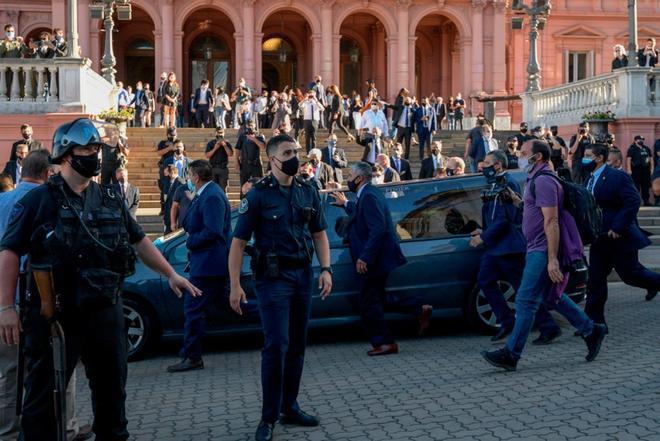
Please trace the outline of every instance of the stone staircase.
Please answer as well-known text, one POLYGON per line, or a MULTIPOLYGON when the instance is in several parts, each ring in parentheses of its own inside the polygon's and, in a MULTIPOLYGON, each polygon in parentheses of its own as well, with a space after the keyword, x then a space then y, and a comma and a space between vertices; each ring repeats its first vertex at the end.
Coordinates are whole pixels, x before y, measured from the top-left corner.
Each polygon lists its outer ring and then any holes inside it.
MULTIPOLYGON (((129 173, 129 181, 140 188, 140 207, 138 211, 138 220, 148 234, 153 237, 163 232, 162 220, 158 213, 160 208, 157 182, 158 174, 158 157, 156 153, 156 144, 165 137, 165 130, 157 128, 129 128, 127 132, 130 149, 130 153, 127 166, 129 173)), ((187 156, 193 159, 203 159, 207 142, 215 136, 214 129, 178 128, 178 136, 185 143, 187 156)), ((443 140, 443 154, 447 156, 463 156, 466 131, 442 131, 434 138, 443 140)), ((344 149, 349 163, 360 161, 364 147, 350 140, 341 132, 336 132, 338 139, 338 147, 344 149)), ((232 206, 238 203, 240 188, 239 176, 234 158, 230 158, 229 169, 228 197, 232 206)), ((421 164, 417 157, 417 146, 411 146, 411 168, 414 176, 418 176, 421 164)), ((237 136, 237 129, 226 129, 225 138, 235 147, 237 136)), ((323 147, 327 132, 322 128, 317 134, 318 145, 323 147)), ((496 135, 502 142, 510 132, 500 132, 496 135)), ((268 139, 272 134, 272 130, 261 131, 268 139)), ((262 160, 265 166, 267 162, 266 154, 262 151, 262 160)), ((305 160, 306 156, 302 151, 300 159, 305 160)))
POLYGON ((660 246, 660 207, 642 207, 638 215, 638 220, 641 227, 652 234, 650 238, 654 246, 660 246))

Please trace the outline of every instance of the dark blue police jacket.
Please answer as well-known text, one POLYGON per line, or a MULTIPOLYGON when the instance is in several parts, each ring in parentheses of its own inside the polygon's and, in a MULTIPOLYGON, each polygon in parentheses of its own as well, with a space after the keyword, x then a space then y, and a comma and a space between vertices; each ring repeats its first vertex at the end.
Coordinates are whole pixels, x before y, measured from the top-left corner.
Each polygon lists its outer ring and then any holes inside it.
MULTIPOLYGON (((650 240, 641 230, 638 224, 637 216, 641 202, 640 196, 636 189, 630 176, 626 173, 606 165, 604 170, 595 184, 593 191, 596 203, 602 210, 603 219, 601 235, 605 235, 611 229, 622 237, 614 242, 620 250, 639 250, 651 244, 650 240)), ((587 177, 585 184, 589 182, 587 177)))
POLYGON ((194 198, 183 222, 184 229, 188 234, 186 245, 190 253, 190 273, 192 277, 228 276, 228 256, 230 240, 230 205, 225 194, 215 182, 210 182, 198 197, 194 198))
MULTIPOLYGON (((520 208, 516 208, 512 203, 503 203, 500 196, 495 199, 485 202, 482 207, 482 220, 483 230, 481 237, 486 247, 486 254, 496 256, 522 253, 526 253, 526 242, 521 227, 521 223, 522 217, 520 208)), ((520 188, 517 182, 511 179, 507 172, 505 174, 507 181, 507 186, 517 193, 521 194, 520 188)))
POLYGON ((345 210, 350 216, 348 228, 348 237, 351 254, 354 261, 361 260, 367 263, 368 275, 388 273, 396 268, 405 264, 406 260, 399 245, 392 220, 390 211, 383 193, 370 184, 366 184, 357 201, 345 204, 345 210))

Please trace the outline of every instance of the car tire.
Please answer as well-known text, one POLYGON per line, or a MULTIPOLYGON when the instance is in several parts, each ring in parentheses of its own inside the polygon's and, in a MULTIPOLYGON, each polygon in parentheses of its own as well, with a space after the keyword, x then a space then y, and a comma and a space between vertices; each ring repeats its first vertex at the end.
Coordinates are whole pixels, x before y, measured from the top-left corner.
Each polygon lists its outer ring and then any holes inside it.
MULTIPOLYGON (((477 285, 471 292, 467 301, 466 314, 468 323, 474 328, 478 329, 483 332, 490 333, 494 333, 499 329, 500 325, 496 323, 496 318, 481 288, 477 285)), ((515 291, 512 285, 508 282, 500 280, 498 283, 509 307, 515 311, 515 291)))
POLYGON ((138 300, 131 296, 124 294, 123 301, 123 306, 127 338, 127 351, 128 361, 135 361, 144 357, 160 337, 159 325, 154 312, 145 302, 138 300))

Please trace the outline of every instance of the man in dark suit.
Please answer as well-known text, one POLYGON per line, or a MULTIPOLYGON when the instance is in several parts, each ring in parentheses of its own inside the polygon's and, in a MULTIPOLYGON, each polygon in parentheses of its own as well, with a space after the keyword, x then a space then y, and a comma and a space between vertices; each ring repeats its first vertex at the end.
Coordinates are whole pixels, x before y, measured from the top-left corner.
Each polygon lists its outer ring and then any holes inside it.
POLYGON ((442 148, 442 141, 436 141, 432 143, 431 151, 431 155, 423 160, 420 168, 419 179, 434 178, 438 169, 447 168, 448 159, 441 154, 442 148))
POLYGON ((33 134, 33 128, 28 124, 22 124, 20 130, 21 128, 22 139, 19 140, 13 143, 11 151, 9 160, 11 161, 16 160, 16 149, 19 144, 28 144, 28 153, 33 150, 38 150, 44 148, 41 142, 32 138, 33 134))
POLYGON ((327 164, 333 169, 334 179, 335 182, 341 185, 343 181, 343 170, 341 170, 349 165, 344 150, 337 147, 337 137, 335 134, 331 134, 327 139, 327 146, 322 151, 322 161, 327 164))
POLYGON ((412 133, 414 128, 415 118, 415 110, 412 105, 412 100, 410 97, 406 97, 399 112, 395 112, 391 123, 397 128, 396 142, 399 143, 403 142, 405 146, 405 159, 409 159, 410 153, 410 148, 412 140, 412 133))
POLYGON ((627 285, 643 288, 647 290, 646 300, 652 300, 660 289, 660 274, 650 271, 639 262, 638 251, 652 243, 638 226, 637 217, 640 205, 640 197, 629 175, 622 171, 616 170, 607 165, 608 147, 602 143, 589 144, 585 149, 582 164, 587 188, 594 196, 596 203, 602 210, 602 227, 600 236, 590 247, 589 277, 585 312, 597 323, 605 323, 604 310, 608 292, 607 277, 614 268, 627 285))
POLYGON ((136 213, 139 206, 139 202, 140 196, 138 188, 132 184, 128 182, 128 171, 124 168, 119 168, 116 172, 116 182, 115 187, 118 193, 121 194, 126 204, 130 214, 133 219, 137 220, 137 215, 136 213))
POLYGON ((364 147, 363 154, 361 158, 361 162, 366 162, 371 165, 375 165, 377 155, 383 153, 384 149, 383 142, 381 138, 381 130, 379 127, 375 127, 371 134, 366 134, 357 138, 356 142, 364 147))
POLYGON ((322 155, 321 150, 315 148, 310 150, 308 154, 309 162, 312 167, 312 174, 320 183, 323 189, 326 189, 328 184, 334 181, 334 172, 332 168, 326 163, 321 161, 322 155))
POLYGON ((192 105, 191 112, 195 114, 197 126, 201 128, 205 127, 209 127, 209 111, 213 106, 213 94, 208 86, 209 84, 208 80, 205 79, 201 81, 201 87, 196 89, 192 105))
POLYGON ((189 272, 191 282, 201 290, 204 295, 194 296, 187 292, 184 293, 184 342, 180 352, 181 362, 168 367, 168 372, 180 372, 204 368, 201 343, 205 330, 205 316, 211 304, 226 295, 228 284, 228 257, 231 223, 231 212, 228 200, 223 190, 214 182, 211 164, 205 160, 195 160, 190 165, 190 178, 196 189, 196 196, 183 222, 184 228, 188 235, 186 244, 189 254, 189 272))
POLYGON ((407 181, 413 179, 409 161, 403 158, 403 148, 401 144, 397 142, 394 146, 392 151, 392 155, 390 159, 390 163, 392 168, 398 173, 402 181, 407 181))
POLYGON ((396 182, 400 182, 401 179, 397 171, 392 168, 390 164, 390 159, 387 155, 383 154, 379 154, 376 159, 376 163, 383 169, 383 183, 396 182))
POLYGON ((432 138, 436 130, 436 123, 437 117, 434 108, 430 105, 427 97, 422 99, 422 105, 415 110, 415 125, 419 143, 419 159, 422 160, 425 155, 425 150, 427 147, 430 151, 430 146, 432 142, 432 138))
POLYGON ((135 105, 134 124, 135 127, 144 127, 143 121, 145 112, 149 107, 149 101, 148 97, 146 93, 143 89, 143 85, 141 81, 136 82, 136 91, 132 100, 128 106, 135 105))
POLYGON ((409 91, 405 88, 401 88, 395 100, 395 104, 385 104, 386 108, 392 109, 392 124, 391 129, 389 135, 390 139, 394 139, 397 135, 400 130, 398 124, 404 110, 404 104, 407 100, 410 106, 409 91))
POLYGON ((173 163, 166 166, 164 173, 164 178, 162 182, 162 186, 165 196, 163 215, 164 230, 164 234, 168 234, 173 231, 170 215, 174 195, 179 187, 186 184, 186 180, 180 177, 177 168, 173 163))
POLYGON ((8 174, 11 178, 14 184, 17 185, 21 179, 22 167, 22 163, 28 153, 28 147, 27 143, 17 144, 16 153, 16 159, 12 161, 8 161, 2 173, 8 174))
MULTIPOLYGON (((357 193, 357 200, 349 202, 344 194, 340 192, 331 193, 336 204, 344 207, 349 216, 347 235, 351 253, 359 278, 359 307, 363 323, 367 331, 373 349, 367 352, 371 356, 393 354, 398 352, 398 347, 389 330, 384 318, 385 298, 385 287, 390 272, 407 262, 400 248, 389 208, 382 192, 371 184, 372 174, 372 166, 364 162, 359 162, 352 166, 348 179, 349 190, 357 193)), ((415 313, 420 324, 420 334, 428 327, 432 310, 431 305, 424 305, 416 298, 411 297, 399 303, 399 308, 415 313)))

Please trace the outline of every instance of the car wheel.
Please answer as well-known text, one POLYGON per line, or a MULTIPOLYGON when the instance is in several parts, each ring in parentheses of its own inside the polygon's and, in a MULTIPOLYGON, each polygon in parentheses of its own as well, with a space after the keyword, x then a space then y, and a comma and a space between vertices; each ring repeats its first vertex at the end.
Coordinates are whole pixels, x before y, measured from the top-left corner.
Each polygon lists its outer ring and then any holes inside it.
MULTIPOLYGON (((485 295, 478 285, 473 290, 468 301, 468 320, 470 324, 486 332, 494 332, 501 326, 497 323, 497 319, 485 295)), ((515 297, 516 291, 510 283, 499 280, 498 285, 510 309, 515 310, 515 297)))
POLYGON ((158 337, 157 322, 151 309, 142 302, 129 297, 124 297, 123 302, 123 307, 127 340, 127 353, 129 361, 134 361, 142 358, 158 337))

